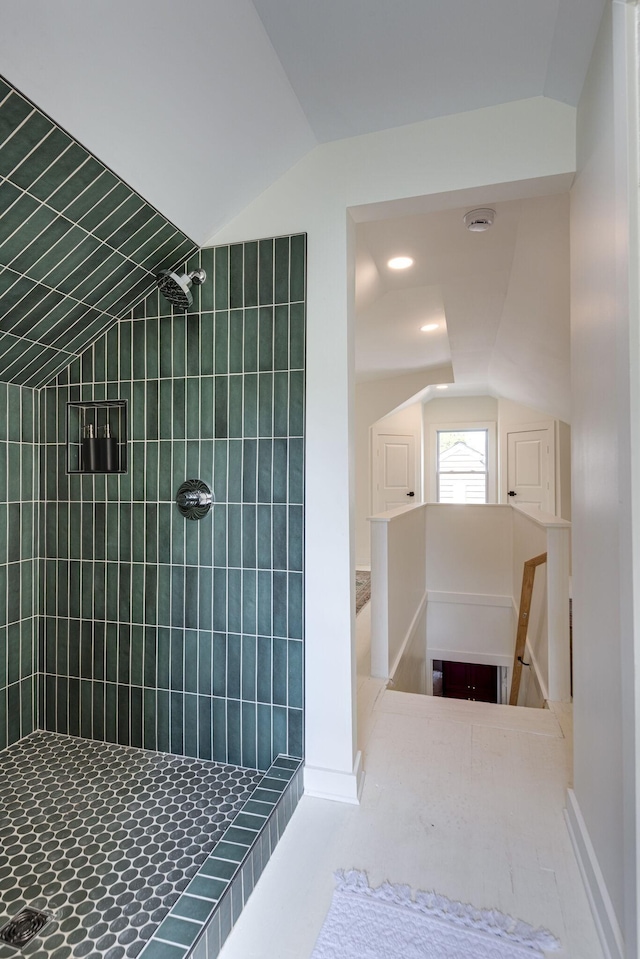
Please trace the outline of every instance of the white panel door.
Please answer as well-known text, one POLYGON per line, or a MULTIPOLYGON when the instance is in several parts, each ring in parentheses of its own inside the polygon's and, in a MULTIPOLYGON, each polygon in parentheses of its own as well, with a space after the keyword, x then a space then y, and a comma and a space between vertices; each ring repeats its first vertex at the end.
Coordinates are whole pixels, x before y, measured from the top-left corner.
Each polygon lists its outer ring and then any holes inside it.
POLYGON ((545 513, 555 514, 555 472, 553 440, 551 430, 546 429, 508 432, 508 451, 507 468, 508 500, 518 505, 533 505, 545 513))
POLYGON ((376 495, 375 512, 381 512, 402 505, 411 505, 416 502, 415 495, 415 439, 414 435, 379 434, 377 439, 376 460, 376 495))

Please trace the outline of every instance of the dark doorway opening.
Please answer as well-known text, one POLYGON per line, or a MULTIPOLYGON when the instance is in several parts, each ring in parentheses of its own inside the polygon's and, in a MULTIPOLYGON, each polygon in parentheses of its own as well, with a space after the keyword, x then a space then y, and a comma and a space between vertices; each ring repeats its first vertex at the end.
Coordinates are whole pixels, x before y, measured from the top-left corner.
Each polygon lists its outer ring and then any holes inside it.
POLYGON ((498 667, 494 665, 476 664, 434 660, 434 695, 440 695, 444 697, 494 703, 499 703, 498 690, 498 667), (440 674, 436 684, 436 672, 440 674))

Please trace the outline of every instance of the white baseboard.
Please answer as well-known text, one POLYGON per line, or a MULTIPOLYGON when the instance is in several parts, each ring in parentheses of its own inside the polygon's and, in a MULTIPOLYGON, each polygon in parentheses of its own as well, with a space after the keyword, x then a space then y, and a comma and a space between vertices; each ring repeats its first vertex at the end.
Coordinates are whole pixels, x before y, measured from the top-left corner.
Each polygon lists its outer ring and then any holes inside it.
POLYGON ((362 754, 358 750, 352 772, 346 773, 336 770, 304 765, 304 791, 305 795, 347 803, 359 804, 364 782, 365 775, 362 765, 362 754))
POLYGON ((569 832, 604 954, 606 959, 624 959, 624 943, 622 933, 594 850, 575 794, 572 789, 568 789, 565 816, 569 832))

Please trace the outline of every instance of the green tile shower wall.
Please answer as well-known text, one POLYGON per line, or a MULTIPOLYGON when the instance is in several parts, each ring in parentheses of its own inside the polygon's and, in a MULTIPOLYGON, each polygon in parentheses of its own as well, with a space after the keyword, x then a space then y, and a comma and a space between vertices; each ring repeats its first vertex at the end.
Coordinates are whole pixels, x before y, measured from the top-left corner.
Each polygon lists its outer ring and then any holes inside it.
POLYGON ((41 393, 44 619, 44 728, 266 769, 278 754, 303 755, 303 506, 305 306, 305 239, 303 235, 202 250, 185 265, 190 270, 203 265, 208 277, 187 314, 173 312, 161 296, 152 294, 91 347, 41 393), (129 416, 129 473, 118 476, 78 476, 65 473, 64 418, 68 400, 127 399, 129 416), (201 478, 212 487, 216 501, 209 515, 199 522, 186 521, 174 506, 175 491, 186 478, 201 478))
POLYGON ((34 730, 36 710, 36 649, 38 592, 37 577, 39 489, 38 464, 38 396, 35 390, 0 383, 0 749, 34 730))
POLYGON ((154 274, 162 268, 172 268, 194 253, 195 244, 8 83, 0 78, 0 380, 38 387, 47 383, 85 348, 154 287, 154 274))

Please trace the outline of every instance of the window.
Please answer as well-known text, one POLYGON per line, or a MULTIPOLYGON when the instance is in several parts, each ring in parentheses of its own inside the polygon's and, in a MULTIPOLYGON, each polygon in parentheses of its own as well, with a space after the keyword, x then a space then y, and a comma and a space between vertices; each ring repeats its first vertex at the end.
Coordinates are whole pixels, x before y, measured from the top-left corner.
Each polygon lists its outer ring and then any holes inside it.
POLYGON ((435 501, 443 503, 485 503, 489 501, 489 428, 457 428, 436 428, 435 458, 436 474, 435 501))

